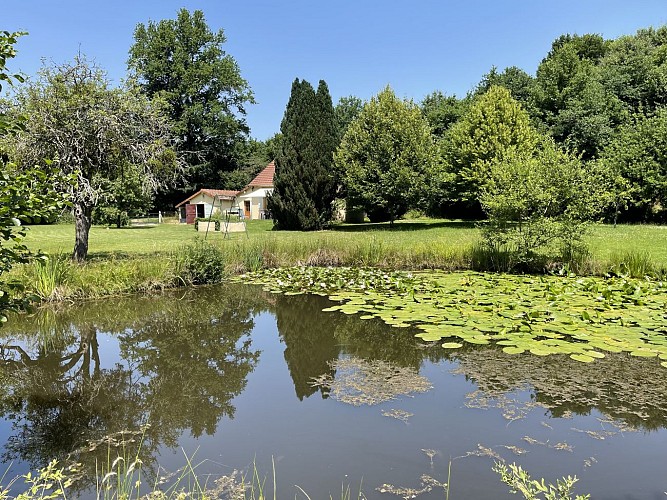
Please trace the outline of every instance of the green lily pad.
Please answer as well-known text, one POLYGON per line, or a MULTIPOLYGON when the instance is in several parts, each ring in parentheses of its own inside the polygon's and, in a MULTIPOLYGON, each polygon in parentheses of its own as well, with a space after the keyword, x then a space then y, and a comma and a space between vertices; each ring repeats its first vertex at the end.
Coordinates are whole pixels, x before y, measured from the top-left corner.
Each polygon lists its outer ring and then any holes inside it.
POLYGON ((442 344, 442 347, 448 349, 454 349, 463 347, 464 346, 460 343, 454 342, 447 342, 442 344))
POLYGON ((576 361, 588 363, 593 362, 595 358, 592 357, 584 354, 572 354, 571 353, 570 358, 576 361))
POLYGON ((511 354, 520 354, 525 352, 525 349, 519 347, 515 347, 507 346, 502 349, 504 353, 511 354))

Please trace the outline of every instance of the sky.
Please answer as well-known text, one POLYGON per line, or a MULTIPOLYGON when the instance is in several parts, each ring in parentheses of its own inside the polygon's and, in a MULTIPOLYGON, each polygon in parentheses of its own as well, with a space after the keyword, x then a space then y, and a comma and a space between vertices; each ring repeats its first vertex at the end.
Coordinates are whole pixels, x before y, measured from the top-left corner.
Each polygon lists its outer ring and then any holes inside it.
POLYGON ((306 79, 315 86, 320 79, 327 81, 334 103, 341 97, 352 95, 367 100, 388 85, 401 97, 419 102, 428 94, 436 90, 462 97, 494 66, 501 70, 508 66, 518 66, 532 75, 556 37, 566 33, 597 33, 609 38, 635 33, 638 29, 667 24, 667 0, 411 0, 319 0, 234 0, 1 0, 0 30, 29 32, 17 45, 19 55, 8 63, 11 72, 20 71, 30 77, 36 75, 43 61, 59 63, 71 60, 79 50, 107 71, 109 78, 118 85, 126 75, 128 51, 133 42, 133 34, 136 24, 175 18, 179 8, 202 10, 211 30, 223 29, 228 40, 223 47, 236 61, 254 93, 257 103, 248 106, 246 119, 254 139, 265 140, 278 131, 294 78, 306 79))

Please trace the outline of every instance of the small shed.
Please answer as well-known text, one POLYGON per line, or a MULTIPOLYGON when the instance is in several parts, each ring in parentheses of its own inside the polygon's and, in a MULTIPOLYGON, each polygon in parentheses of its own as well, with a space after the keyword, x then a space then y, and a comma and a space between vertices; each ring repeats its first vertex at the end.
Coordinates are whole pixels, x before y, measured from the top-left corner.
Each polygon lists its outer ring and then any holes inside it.
POLYGON ((179 203, 176 207, 179 212, 179 219, 181 223, 194 224, 196 218, 202 218, 209 217, 222 210, 231 210, 234 205, 238 191, 229 190, 207 189, 201 189, 188 198, 179 203))

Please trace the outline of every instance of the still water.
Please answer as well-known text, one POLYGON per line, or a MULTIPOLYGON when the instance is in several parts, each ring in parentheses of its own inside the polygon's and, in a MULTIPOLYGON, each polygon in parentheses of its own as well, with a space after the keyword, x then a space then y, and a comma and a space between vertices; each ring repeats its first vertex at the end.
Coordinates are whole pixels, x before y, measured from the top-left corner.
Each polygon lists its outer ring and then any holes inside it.
MULTIPOLYGON (((426 345, 409 331, 338 313, 321 312, 330 303, 323 297, 271 295, 251 286, 227 285, 145 296, 118 298, 40 311, 35 315, 15 318, 0 330, 0 460, 8 478, 43 466, 51 459, 79 462, 87 475, 78 482, 76 495, 90 496, 96 463, 106 463, 109 448, 142 458, 148 478, 165 476, 186 464, 185 454, 198 464, 198 477, 212 480, 235 470, 251 474, 254 466, 272 484, 272 460, 275 464, 278 498, 304 498, 299 487, 312 498, 340 498, 340 488, 349 485, 354 496, 361 489, 368 498, 400 498, 378 489, 423 488, 422 475, 444 483, 451 463, 450 499, 515 498, 492 470, 495 459, 521 464, 532 476, 554 481, 564 475, 577 475, 576 491, 605 499, 664 499, 667 484, 667 372, 657 361, 619 354, 588 364, 556 356, 508 355, 491 346, 470 346, 454 351, 426 345)), ((436 488, 419 498, 444 498, 443 490, 436 488)))

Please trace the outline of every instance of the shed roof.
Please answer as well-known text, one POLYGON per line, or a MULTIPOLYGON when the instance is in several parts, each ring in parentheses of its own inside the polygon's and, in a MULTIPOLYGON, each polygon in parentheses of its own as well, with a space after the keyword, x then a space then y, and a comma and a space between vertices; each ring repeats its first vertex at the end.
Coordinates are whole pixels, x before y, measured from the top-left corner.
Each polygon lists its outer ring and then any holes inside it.
POLYGON ((212 198, 218 197, 224 200, 234 200, 239 191, 229 190, 209 189, 205 188, 199 190, 188 198, 176 205, 176 209, 177 208, 185 204, 200 194, 205 194, 212 198))

